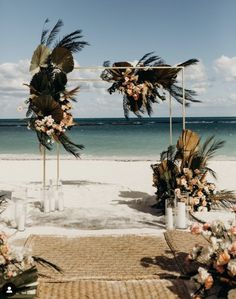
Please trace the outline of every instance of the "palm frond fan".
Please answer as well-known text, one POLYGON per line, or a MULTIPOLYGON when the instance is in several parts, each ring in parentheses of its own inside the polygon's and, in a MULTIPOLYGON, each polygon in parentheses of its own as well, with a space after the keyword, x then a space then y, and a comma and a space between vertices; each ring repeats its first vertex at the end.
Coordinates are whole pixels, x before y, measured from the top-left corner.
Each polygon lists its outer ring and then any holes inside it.
MULTIPOLYGON (((125 117, 128 118, 129 111, 131 111, 140 118, 140 113, 144 113, 147 112, 150 117, 153 111, 152 107, 153 103, 166 100, 166 91, 179 103, 183 104, 183 88, 177 85, 177 76, 181 69, 181 67, 185 67, 196 64, 199 60, 193 59, 188 60, 183 63, 176 65, 176 68, 166 68, 171 66, 165 63, 161 57, 155 55, 151 52, 146 54, 140 59, 135 66, 128 62, 116 62, 111 65, 110 61, 105 61, 103 65, 105 67, 112 67, 109 69, 105 69, 101 74, 101 79, 113 84, 108 88, 108 92, 111 94, 117 91, 121 92, 123 95, 123 108, 125 117), (132 68, 130 67, 143 67, 142 69, 132 68), (152 67, 165 67, 163 68, 155 69, 152 67), (116 67, 122 67, 120 69, 116 67)), ((185 95, 186 105, 189 105, 189 102, 200 102, 193 97, 197 94, 193 90, 185 89, 185 95)))
POLYGON ((30 95, 27 101, 28 109, 26 116, 30 117, 29 122, 29 127, 36 132, 40 144, 50 150, 54 141, 59 142, 64 146, 65 150, 79 158, 79 151, 83 146, 73 142, 65 135, 66 129, 74 126, 73 116, 70 111, 72 108, 71 101, 76 101, 75 96, 79 90, 78 86, 68 91, 66 87, 67 81, 67 74, 73 71, 74 67, 74 60, 72 54, 83 49, 88 43, 82 40, 81 30, 77 30, 71 33, 66 35, 55 43, 53 48, 49 48, 55 40, 63 24, 62 20, 59 19, 55 26, 50 30, 44 27, 50 21, 47 19, 44 24, 44 26, 41 36, 40 42, 33 54, 30 66, 30 71, 33 75, 30 84, 24 84, 30 88, 30 95))

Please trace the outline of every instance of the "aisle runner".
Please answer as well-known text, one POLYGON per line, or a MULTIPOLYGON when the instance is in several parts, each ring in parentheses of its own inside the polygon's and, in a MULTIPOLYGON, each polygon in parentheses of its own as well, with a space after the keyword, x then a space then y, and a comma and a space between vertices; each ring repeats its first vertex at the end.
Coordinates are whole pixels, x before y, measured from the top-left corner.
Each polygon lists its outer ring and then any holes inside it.
POLYGON ((163 238, 150 236, 132 236, 134 235, 69 238, 63 237, 32 235, 27 241, 26 246, 32 248, 32 254, 38 256, 42 257, 62 268, 63 272, 61 275, 51 269, 38 265, 39 273, 43 276, 39 280, 39 284, 37 292, 38 298, 49 299, 66 299, 71 298, 75 299, 88 298, 114 299, 125 298, 154 298, 187 298, 185 284, 180 280, 170 278, 178 276, 178 268, 173 255, 170 250, 166 242, 163 238))

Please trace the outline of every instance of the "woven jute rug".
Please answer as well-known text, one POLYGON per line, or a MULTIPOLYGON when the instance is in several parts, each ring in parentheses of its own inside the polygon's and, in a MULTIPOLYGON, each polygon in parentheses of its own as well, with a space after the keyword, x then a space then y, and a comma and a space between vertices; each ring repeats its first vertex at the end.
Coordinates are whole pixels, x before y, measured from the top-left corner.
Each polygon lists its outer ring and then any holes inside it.
POLYGON ((175 257, 175 259, 181 273, 185 275, 196 271, 200 265, 199 263, 193 262, 188 262, 187 263, 186 258, 190 252, 191 252, 193 247, 198 244, 198 245, 205 246, 209 245, 209 243, 200 235, 194 235, 189 232, 177 230, 170 230, 164 233, 164 234, 166 241, 175 257))
POLYGON ((173 255, 164 238, 159 237, 130 235, 116 236, 83 237, 73 238, 49 236, 31 235, 26 242, 26 246, 31 248, 32 255, 39 256, 59 266, 64 272, 61 274, 49 268, 38 265, 39 274, 46 277, 46 281, 61 281, 71 281, 81 279, 124 280, 159 278, 163 278, 172 275, 179 276, 179 270, 173 255))
POLYGON ((150 280, 147 279, 143 280, 112 281, 81 280, 71 282, 55 283, 40 283, 37 290, 36 298, 39 299, 160 299, 190 299, 186 288, 182 280, 177 279, 173 280, 158 279, 152 279, 150 280))

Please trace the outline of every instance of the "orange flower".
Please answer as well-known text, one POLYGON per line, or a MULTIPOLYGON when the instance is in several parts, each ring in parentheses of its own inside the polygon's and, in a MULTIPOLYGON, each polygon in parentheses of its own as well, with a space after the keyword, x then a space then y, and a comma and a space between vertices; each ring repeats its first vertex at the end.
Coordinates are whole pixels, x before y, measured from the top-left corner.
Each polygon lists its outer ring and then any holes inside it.
POLYGON ((210 223, 204 223, 203 226, 203 230, 208 230, 210 227, 211 226, 210 223))
POLYGON ((227 250, 224 250, 224 252, 221 252, 218 257, 217 262, 216 262, 218 266, 222 266, 227 264, 230 260, 230 255, 229 255, 227 250))
POLYGON ((209 274, 205 281, 205 289, 210 289, 212 286, 214 282, 213 277, 210 275, 209 274))
POLYGON ((191 233, 194 234, 200 234, 202 231, 202 225, 198 223, 193 223, 193 224, 190 229, 191 233))

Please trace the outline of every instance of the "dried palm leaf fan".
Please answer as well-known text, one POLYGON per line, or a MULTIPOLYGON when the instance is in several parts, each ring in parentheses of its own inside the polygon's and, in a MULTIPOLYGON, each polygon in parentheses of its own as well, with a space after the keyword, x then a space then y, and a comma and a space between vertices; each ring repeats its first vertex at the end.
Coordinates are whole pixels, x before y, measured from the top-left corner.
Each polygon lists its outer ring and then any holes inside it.
MULTIPOLYGON (((166 100, 166 91, 181 104, 183 104, 183 88, 177 85, 177 75, 182 68, 166 68, 154 69, 151 67, 172 67, 166 64, 159 56, 152 55, 153 52, 145 54, 136 65, 133 65, 128 62, 116 62, 111 66, 110 61, 105 61, 103 65, 106 67, 116 67, 115 69, 105 69, 100 76, 105 81, 112 83, 112 84, 108 91, 111 94, 117 91, 121 92, 123 95, 123 104, 124 114, 127 119, 129 115, 129 111, 131 111, 140 118, 140 113, 148 112, 149 117, 152 113, 152 107, 153 103, 166 100), (129 67, 148 67, 143 69, 133 69, 129 67), (122 67, 122 69, 117 69, 117 67, 122 67)), ((194 98, 196 92, 185 88, 185 94, 186 106, 191 102, 200 102, 194 98)), ((177 67, 186 67, 197 63, 198 59, 191 59, 183 63, 177 65, 177 67)))
POLYGON ((66 90, 67 78, 67 74, 73 71, 74 67, 74 60, 72 54, 83 49, 88 43, 80 40, 82 39, 81 30, 77 30, 71 33, 66 35, 60 40, 55 43, 53 49, 49 48, 54 41, 63 25, 62 19, 58 21, 51 31, 44 28, 49 21, 48 18, 45 22, 41 37, 40 45, 35 50, 31 59, 30 70, 33 74, 30 84, 26 84, 30 89, 30 95, 27 101, 28 106, 27 117, 30 118, 29 123, 32 130, 36 131, 40 144, 50 150, 54 140, 61 143, 67 152, 72 153, 75 157, 79 157, 79 151, 83 146, 72 142, 65 134, 66 130, 74 125, 73 118, 70 111, 72 107, 70 101, 75 101, 75 95, 80 90, 78 86, 71 90, 66 90))

